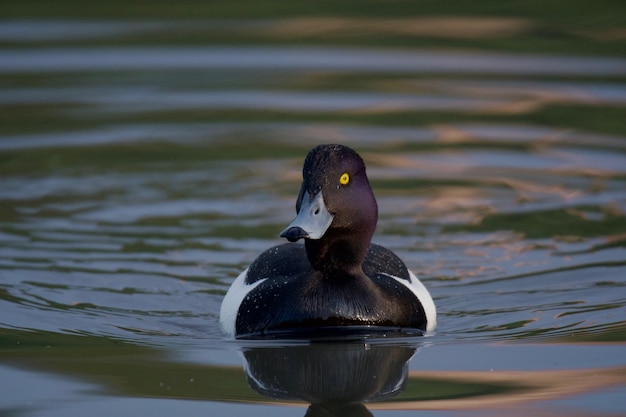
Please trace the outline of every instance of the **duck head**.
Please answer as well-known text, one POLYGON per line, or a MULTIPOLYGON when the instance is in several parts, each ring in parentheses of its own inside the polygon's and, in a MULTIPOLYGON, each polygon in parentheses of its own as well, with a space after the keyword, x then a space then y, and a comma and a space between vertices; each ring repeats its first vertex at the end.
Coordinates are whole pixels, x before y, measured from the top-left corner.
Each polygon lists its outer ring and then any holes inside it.
POLYGON ((304 162, 303 171, 303 182, 296 203, 297 216, 279 235, 293 242, 304 238, 308 258, 314 270, 324 270, 360 268, 368 248, 377 223, 378 213, 377 204, 369 183, 364 162, 356 152, 347 146, 337 145, 319 145, 309 152, 304 162))

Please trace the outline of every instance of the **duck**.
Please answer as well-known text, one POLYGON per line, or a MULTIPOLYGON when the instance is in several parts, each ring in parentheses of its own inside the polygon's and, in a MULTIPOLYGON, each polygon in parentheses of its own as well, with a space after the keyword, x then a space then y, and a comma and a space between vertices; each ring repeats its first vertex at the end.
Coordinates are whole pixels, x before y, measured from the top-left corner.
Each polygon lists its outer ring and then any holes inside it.
POLYGON ((220 325, 226 336, 238 339, 294 337, 308 337, 312 335, 405 332, 413 334, 427 334, 435 329, 437 322, 436 306, 428 290, 397 255, 387 248, 372 242, 378 218, 378 206, 367 176, 365 163, 358 153, 348 146, 336 144, 322 144, 313 148, 305 158, 302 171, 302 182, 296 201, 296 218, 279 234, 289 242, 268 249, 259 255, 232 283, 223 299, 220 310, 220 325))

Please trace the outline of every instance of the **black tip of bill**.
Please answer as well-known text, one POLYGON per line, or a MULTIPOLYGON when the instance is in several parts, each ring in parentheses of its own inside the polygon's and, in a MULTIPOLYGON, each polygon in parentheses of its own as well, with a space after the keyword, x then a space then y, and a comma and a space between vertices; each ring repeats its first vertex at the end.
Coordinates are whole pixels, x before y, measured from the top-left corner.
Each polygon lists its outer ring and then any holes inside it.
POLYGON ((285 238, 289 241, 291 242, 295 242, 300 239, 309 237, 308 233, 303 229, 299 227, 295 226, 297 227, 290 227, 281 232, 280 237, 284 237, 285 238))

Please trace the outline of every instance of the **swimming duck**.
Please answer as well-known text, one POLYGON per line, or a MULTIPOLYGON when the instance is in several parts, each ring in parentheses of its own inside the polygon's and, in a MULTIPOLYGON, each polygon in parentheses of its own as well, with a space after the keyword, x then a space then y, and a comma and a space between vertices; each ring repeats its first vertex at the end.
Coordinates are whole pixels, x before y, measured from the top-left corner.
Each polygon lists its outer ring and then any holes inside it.
POLYGON ((248 338, 315 334, 323 330, 354 331, 372 330, 397 331, 430 331, 436 327, 436 309, 431 296, 425 287, 393 252, 381 246, 371 243, 378 217, 377 204, 366 174, 365 162, 354 150, 346 146, 330 144, 316 146, 306 157, 303 168, 303 180, 296 202, 297 217, 279 234, 290 242, 266 250, 244 271, 235 279, 222 302, 220 313, 220 325, 227 335, 238 338, 248 338), (294 242, 304 239, 304 245, 294 242))

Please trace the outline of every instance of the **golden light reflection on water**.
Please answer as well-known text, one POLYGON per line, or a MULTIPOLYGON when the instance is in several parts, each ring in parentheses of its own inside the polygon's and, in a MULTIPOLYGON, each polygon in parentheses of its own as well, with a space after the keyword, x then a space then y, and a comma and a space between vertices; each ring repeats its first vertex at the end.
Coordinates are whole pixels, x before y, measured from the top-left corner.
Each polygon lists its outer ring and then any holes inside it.
POLYGON ((312 36, 330 36, 367 34, 416 36, 414 37, 459 38, 480 38, 492 36, 499 36, 503 37, 523 34, 532 28, 531 20, 519 18, 442 16, 438 17, 380 19, 368 18, 297 18, 271 21, 271 26, 260 32, 260 34, 277 36, 281 38, 290 37, 302 38, 312 36))
POLYGON ((483 409, 517 405, 516 404, 560 399, 570 396, 587 394, 592 392, 626 385, 626 367, 572 370, 528 371, 491 371, 469 372, 447 371, 428 372, 414 371, 409 374, 409 381, 414 378, 425 379, 432 381, 446 381, 465 382, 473 384, 492 384, 498 386, 509 387, 508 391, 465 398, 434 400, 416 401, 405 400, 399 403, 371 404, 372 409, 439 409, 452 410, 483 409))

